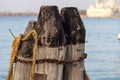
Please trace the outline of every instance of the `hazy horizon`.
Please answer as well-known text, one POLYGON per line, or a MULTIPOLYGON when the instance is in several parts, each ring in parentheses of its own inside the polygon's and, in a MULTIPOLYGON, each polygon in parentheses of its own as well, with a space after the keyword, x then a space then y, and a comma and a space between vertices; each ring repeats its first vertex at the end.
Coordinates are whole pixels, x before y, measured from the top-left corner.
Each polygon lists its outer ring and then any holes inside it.
MULTIPOLYGON (((78 0, 0 0, 0 12, 8 11, 15 12, 24 12, 31 11, 38 12, 40 8, 40 6, 45 5, 55 5, 59 7, 57 8, 68 7, 76 7, 81 10, 84 9, 88 8, 91 4, 95 4, 95 0, 86 0, 82 1, 78 0)), ((120 1, 120 0, 116 0, 119 5, 120 1)))

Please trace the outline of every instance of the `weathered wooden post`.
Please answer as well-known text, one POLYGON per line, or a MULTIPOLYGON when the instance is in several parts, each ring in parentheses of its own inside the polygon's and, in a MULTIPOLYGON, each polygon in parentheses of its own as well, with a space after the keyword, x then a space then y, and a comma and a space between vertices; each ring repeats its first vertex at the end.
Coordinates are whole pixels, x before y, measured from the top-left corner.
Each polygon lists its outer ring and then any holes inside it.
MULTIPOLYGON (((23 35, 23 36, 27 35, 29 31, 33 30, 33 29, 37 31, 38 37, 38 46, 39 46, 36 58, 35 72, 34 76, 34 80, 62 80, 63 69, 63 65, 61 61, 64 61, 65 55, 65 51, 66 51, 65 47, 66 43, 66 39, 65 39, 63 27, 60 15, 59 14, 58 8, 55 6, 42 6, 39 13, 38 20, 36 21, 30 21, 27 28, 26 29, 24 34, 23 35)), ((31 69, 33 53, 33 45, 34 41, 32 35, 29 39, 21 43, 18 53, 17 58, 16 56, 16 61, 14 73, 14 80, 29 80, 29 78, 31 74, 31 69)))
POLYGON ((73 61, 73 63, 67 64, 65 66, 63 76, 63 80, 86 80, 84 76, 85 76, 84 59, 83 61, 81 57, 83 56, 85 57, 86 55, 84 54, 85 42, 85 28, 78 12, 77 8, 71 7, 65 7, 67 8, 62 8, 61 12, 63 23, 64 30, 66 34, 67 43, 66 58, 65 57, 66 61, 73 61))

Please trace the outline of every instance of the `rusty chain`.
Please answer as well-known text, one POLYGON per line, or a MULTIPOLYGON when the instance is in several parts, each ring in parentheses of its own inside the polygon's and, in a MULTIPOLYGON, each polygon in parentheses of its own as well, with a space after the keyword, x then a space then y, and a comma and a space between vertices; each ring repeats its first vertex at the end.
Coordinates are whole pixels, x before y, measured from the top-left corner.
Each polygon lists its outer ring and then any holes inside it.
MULTIPOLYGON (((41 63, 46 63, 44 62, 48 63, 51 63, 62 64, 66 65, 64 64, 71 64, 79 62, 83 60, 87 57, 87 54, 84 53, 83 55, 76 60, 66 61, 62 61, 54 59, 42 59, 36 60, 36 64, 41 63)), ((18 56, 15 60, 15 62, 18 62, 28 64, 32 64, 32 60, 30 61, 25 60, 21 59, 19 59, 18 56)))

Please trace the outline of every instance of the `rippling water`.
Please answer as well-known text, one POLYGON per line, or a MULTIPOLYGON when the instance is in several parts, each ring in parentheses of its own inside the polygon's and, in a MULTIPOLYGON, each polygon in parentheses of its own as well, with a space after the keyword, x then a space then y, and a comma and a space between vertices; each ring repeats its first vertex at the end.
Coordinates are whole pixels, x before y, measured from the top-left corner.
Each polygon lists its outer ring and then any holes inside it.
MULTIPOLYGON (((90 75, 91 80, 120 80, 120 43, 117 39, 118 32, 119 34, 120 32, 120 21, 119 19, 103 18, 83 18, 83 21, 85 25, 86 29, 86 41, 88 41, 88 43, 86 43, 85 51, 88 55, 88 57, 85 61, 86 70, 87 70, 89 77, 90 75)), ((11 52, 11 43, 13 39, 13 38, 10 34, 8 30, 10 28, 16 36, 20 33, 23 33, 28 23, 28 21, 37 19, 35 18, 37 17, 22 17, 17 16, 13 17, 0 17, 0 60, 0 80, 5 80, 6 78, 7 73, 9 65, 9 59, 11 52)))
POLYGON ((110 18, 105 19, 101 18, 103 19, 92 18, 94 19, 88 19, 87 18, 83 19, 84 21, 84 23, 86 27, 87 35, 86 40, 88 40, 88 43, 86 43, 86 48, 85 50, 87 54, 88 52, 88 58, 86 60, 86 68, 91 78, 91 80, 120 80, 120 43, 117 39, 118 32, 119 34, 120 32, 120 20, 118 19, 108 19, 110 18))

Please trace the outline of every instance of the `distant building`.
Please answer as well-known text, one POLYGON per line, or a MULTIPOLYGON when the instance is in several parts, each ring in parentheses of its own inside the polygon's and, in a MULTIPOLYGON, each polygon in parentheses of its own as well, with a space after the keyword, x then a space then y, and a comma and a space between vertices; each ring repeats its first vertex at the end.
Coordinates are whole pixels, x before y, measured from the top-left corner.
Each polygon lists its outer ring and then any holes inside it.
POLYGON ((106 1, 100 0, 96 0, 96 1, 95 5, 90 5, 86 12, 86 15, 89 17, 115 17, 120 16, 120 5, 119 7, 115 0, 104 0, 106 1))

